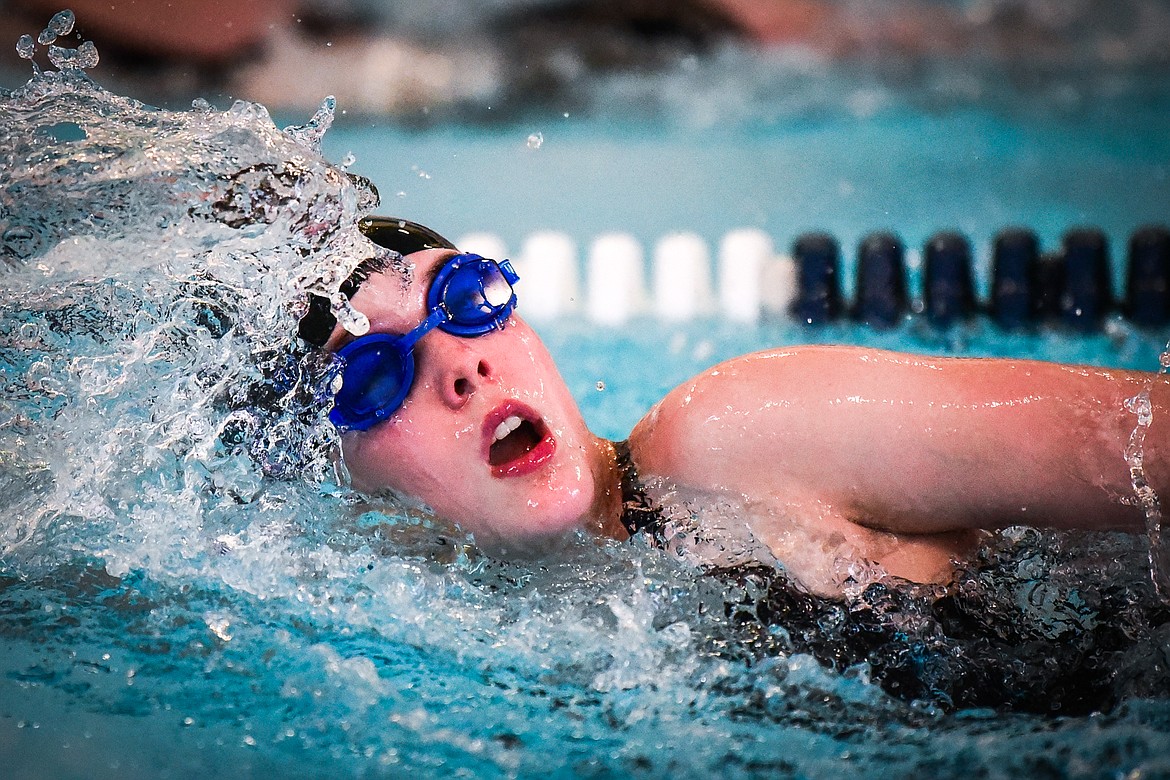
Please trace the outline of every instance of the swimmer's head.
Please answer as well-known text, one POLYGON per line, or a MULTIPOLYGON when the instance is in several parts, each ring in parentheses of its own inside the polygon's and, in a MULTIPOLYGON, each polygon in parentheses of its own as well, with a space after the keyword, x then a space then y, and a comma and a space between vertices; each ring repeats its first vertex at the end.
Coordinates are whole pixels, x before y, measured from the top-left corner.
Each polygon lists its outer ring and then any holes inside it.
POLYGON ((510 542, 562 533, 592 519, 604 470, 599 441, 589 433, 573 399, 540 339, 512 310, 523 293, 512 288, 517 278, 507 263, 464 254, 432 230, 401 220, 380 219, 363 222, 362 231, 383 247, 402 253, 414 272, 405 280, 376 268, 366 268, 347 293, 353 307, 371 321, 368 335, 356 338, 334 323, 320 343, 346 361, 333 417, 342 433, 343 457, 355 487, 367 493, 389 492, 409 496, 488 542, 510 542), (382 383, 403 393, 400 400, 380 387, 382 383), (346 381, 355 397, 346 398, 346 381))

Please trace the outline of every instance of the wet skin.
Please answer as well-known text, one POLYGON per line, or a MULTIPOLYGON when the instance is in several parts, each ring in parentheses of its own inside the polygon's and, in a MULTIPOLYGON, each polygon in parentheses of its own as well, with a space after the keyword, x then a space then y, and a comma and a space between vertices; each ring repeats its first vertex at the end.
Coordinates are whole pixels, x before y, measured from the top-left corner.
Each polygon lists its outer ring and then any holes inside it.
MULTIPOLYGON (((538 541, 583 525, 600 531, 608 526, 599 519, 616 515, 616 498, 606 491, 613 482, 611 444, 591 434, 544 345, 521 318, 512 317, 503 329, 475 338, 463 338, 435 329, 415 345, 416 380, 403 406, 390 419, 367 430, 343 435, 343 457, 356 488, 371 492, 389 489, 422 501, 440 516, 457 523, 487 544, 538 541), (512 415, 527 422, 536 444, 529 451, 501 462, 490 453, 495 429, 512 415)), ((371 332, 405 333, 425 317, 425 297, 435 269, 455 252, 448 250, 429 250, 408 256, 416 267, 408 283, 393 274, 375 274, 358 291, 351 303, 370 320, 371 332)), ((326 346, 336 350, 353 337, 338 328, 326 346)))
MULTIPOLYGON (((630 447, 642 477, 693 491, 726 495, 745 505, 751 530, 810 590, 831 595, 839 590, 842 561, 873 560, 892 574, 923 582, 948 580, 954 559, 968 552, 982 530, 1014 525, 1141 529, 1144 515, 1135 506, 1124 450, 1136 421, 1123 402, 1148 386, 1155 411, 1147 436, 1145 468, 1155 490, 1170 495, 1170 379, 1164 376, 1024 361, 929 358, 847 347, 796 347, 751 354, 721 364, 675 389, 653 408, 631 433, 630 447)), ((370 492, 389 490, 415 498, 489 545, 536 546, 579 526, 622 539, 618 477, 612 444, 590 433, 545 347, 521 318, 513 316, 504 329, 476 338, 460 338, 435 329, 416 345, 416 381, 403 407, 382 424, 343 436, 343 456, 356 488, 370 492), (491 448, 498 427, 509 418, 524 421, 521 446, 491 448)), ((374 274, 353 297, 352 305, 370 319, 372 332, 404 333, 423 319, 426 291, 435 270, 453 252, 431 249, 408 256, 416 268, 408 281, 391 274, 374 274)), ((353 337, 338 328, 327 346, 336 349, 353 337)))
POLYGON ((752 529, 813 590, 833 592, 832 557, 841 553, 879 562, 888 572, 918 581, 946 581, 952 557, 962 557, 977 540, 979 532, 1013 525, 1131 530, 1144 528, 1144 514, 1137 508, 1124 452, 1138 418, 1124 408, 1125 401, 1149 387, 1155 410, 1145 441, 1145 471, 1153 488, 1164 496, 1170 492, 1170 379, 1166 376, 1028 361, 932 358, 867 349, 817 346, 771 350, 727 361, 674 390, 637 425, 631 437, 634 458, 645 473, 668 475, 671 480, 749 497, 773 510, 752 529))

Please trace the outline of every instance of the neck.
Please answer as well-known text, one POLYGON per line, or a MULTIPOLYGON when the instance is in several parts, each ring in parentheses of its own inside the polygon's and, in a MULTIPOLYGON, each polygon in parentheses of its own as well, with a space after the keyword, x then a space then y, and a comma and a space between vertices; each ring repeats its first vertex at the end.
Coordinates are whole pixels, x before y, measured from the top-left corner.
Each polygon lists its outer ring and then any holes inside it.
POLYGON ((615 446, 613 442, 600 438, 595 438, 593 444, 593 453, 592 464, 594 487, 594 499, 585 525, 602 535, 618 539, 628 538, 628 534, 621 523, 622 507, 621 476, 617 467, 615 446))

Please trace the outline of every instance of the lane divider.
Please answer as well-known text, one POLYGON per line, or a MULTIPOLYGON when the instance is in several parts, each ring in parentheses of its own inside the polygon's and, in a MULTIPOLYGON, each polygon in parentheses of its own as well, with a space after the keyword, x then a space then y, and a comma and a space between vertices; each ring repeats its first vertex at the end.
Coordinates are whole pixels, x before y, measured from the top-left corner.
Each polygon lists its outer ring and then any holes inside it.
POLYGON ((847 302, 842 287, 842 251, 836 238, 821 232, 798 235, 789 254, 778 253, 769 234, 756 229, 736 229, 721 237, 713 256, 709 244, 695 233, 681 232, 662 236, 648 250, 629 233, 599 234, 582 253, 569 236, 552 230, 530 234, 512 256, 499 236, 488 233, 467 234, 457 243, 462 249, 493 257, 511 256, 524 284, 524 315, 535 320, 581 315, 598 324, 616 327, 643 315, 676 322, 714 316, 750 324, 766 318, 788 317, 815 326, 847 318, 879 329, 896 327, 910 316, 921 316, 935 329, 945 330, 981 314, 1008 330, 1051 326, 1082 333, 1097 332, 1111 315, 1125 316, 1137 327, 1157 330, 1170 326, 1170 229, 1159 224, 1136 229, 1127 245, 1123 298, 1115 297, 1109 243, 1101 229, 1080 227, 1067 230, 1058 247, 1045 252, 1035 233, 1027 228, 1006 228, 993 237, 990 248, 990 287, 984 299, 976 293, 975 253, 969 239, 957 231, 939 231, 922 246, 919 289, 911 291, 906 247, 895 233, 874 231, 860 241, 855 255, 853 300, 847 302))

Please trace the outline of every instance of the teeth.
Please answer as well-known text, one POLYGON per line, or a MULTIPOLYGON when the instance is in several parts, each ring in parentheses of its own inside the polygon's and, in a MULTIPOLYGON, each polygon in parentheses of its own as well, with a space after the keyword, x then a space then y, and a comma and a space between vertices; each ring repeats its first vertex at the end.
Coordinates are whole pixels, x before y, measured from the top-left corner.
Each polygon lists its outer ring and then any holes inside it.
POLYGON ((512 415, 507 418, 498 425, 494 432, 494 441, 499 441, 518 428, 522 424, 522 420, 519 416, 512 415))

